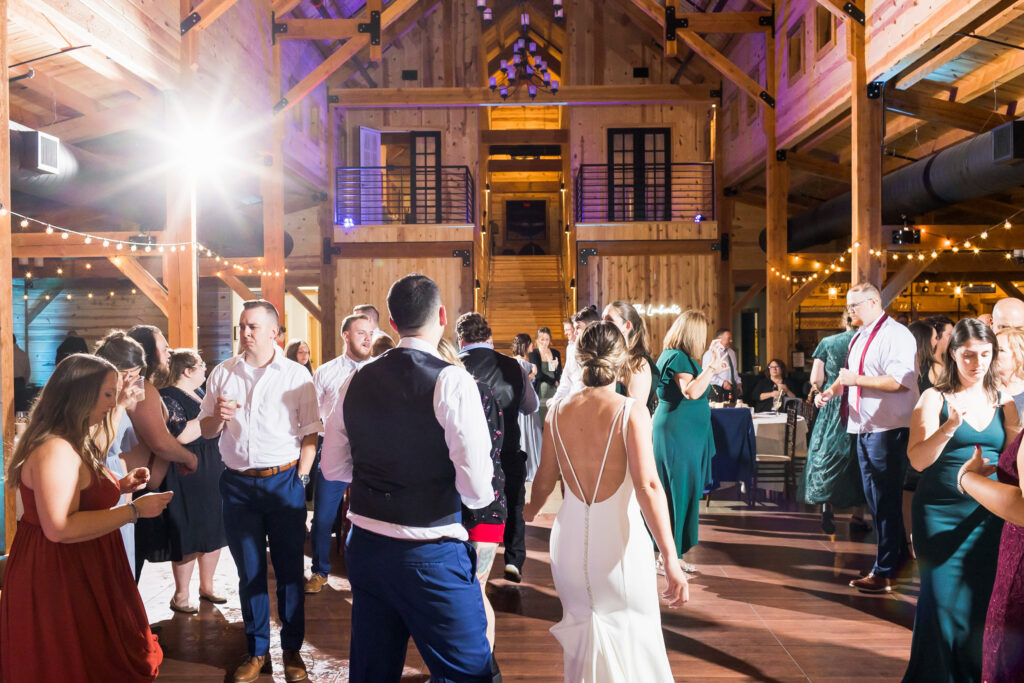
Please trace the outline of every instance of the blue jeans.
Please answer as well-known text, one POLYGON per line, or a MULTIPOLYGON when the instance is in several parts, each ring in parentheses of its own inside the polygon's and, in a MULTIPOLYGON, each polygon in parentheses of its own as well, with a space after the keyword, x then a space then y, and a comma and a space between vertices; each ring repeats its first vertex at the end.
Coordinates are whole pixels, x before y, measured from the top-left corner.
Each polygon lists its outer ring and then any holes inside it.
POLYGON ((270 604, 267 579, 267 547, 274 567, 282 649, 299 650, 304 639, 304 591, 303 568, 306 511, 304 489, 297 476, 297 467, 264 478, 247 477, 228 469, 223 472, 220 479, 224 524, 228 545, 239 575, 239 594, 250 656, 263 656, 268 653, 270 604))
POLYGON ((353 526, 346 544, 346 561, 353 594, 350 648, 350 680, 354 683, 398 683, 403 669, 410 634, 430 672, 432 682, 488 682, 492 680, 491 651, 486 636, 487 625, 480 586, 475 576, 475 554, 470 544, 452 540, 421 542, 394 539, 374 534, 353 526))
POLYGON ((327 480, 319 467, 316 474, 316 481, 314 495, 314 511, 311 528, 312 573, 326 578, 330 571, 330 545, 332 529, 336 521, 344 494, 348 484, 344 482, 327 480))
POLYGON ((907 462, 907 445, 909 437, 909 429, 904 428, 879 432, 857 434, 855 443, 866 501, 875 523, 877 538, 877 555, 872 571, 875 575, 891 579, 905 561, 907 552, 902 511, 903 484, 907 462))

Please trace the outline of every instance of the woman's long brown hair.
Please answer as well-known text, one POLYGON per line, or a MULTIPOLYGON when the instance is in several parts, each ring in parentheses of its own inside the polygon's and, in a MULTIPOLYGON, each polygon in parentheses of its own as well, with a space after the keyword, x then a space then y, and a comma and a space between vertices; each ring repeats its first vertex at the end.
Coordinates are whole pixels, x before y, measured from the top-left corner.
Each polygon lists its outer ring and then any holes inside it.
MULTIPOLYGON (((62 360, 40 393, 31 410, 26 430, 19 440, 8 468, 7 479, 9 487, 16 488, 20 482, 22 469, 30 454, 50 438, 59 437, 70 443, 87 467, 97 473, 101 472, 107 455, 100 444, 112 442, 112 434, 103 433, 100 438, 94 438, 91 417, 104 382, 111 373, 117 375, 117 369, 109 362, 96 356, 87 354, 73 354, 62 360)), ((106 420, 97 425, 107 432, 106 420)))

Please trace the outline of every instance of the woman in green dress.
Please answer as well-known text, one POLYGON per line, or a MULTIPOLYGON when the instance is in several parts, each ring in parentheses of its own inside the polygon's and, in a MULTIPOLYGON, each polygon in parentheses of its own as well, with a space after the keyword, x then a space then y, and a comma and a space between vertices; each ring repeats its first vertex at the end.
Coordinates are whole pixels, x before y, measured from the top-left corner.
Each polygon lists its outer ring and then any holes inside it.
POLYGON ((1003 521, 961 492, 957 478, 961 466, 979 449, 992 463, 1019 432, 1019 416, 1011 398, 999 396, 996 361, 998 349, 994 333, 978 319, 963 319, 956 324, 946 354, 943 373, 938 384, 921 395, 912 417, 907 451, 911 465, 922 473, 913 501, 913 534, 921 578, 909 663, 903 681, 937 683, 969 683, 981 680, 982 644, 987 610, 994 581, 1003 521))
MULTIPOLYGON (((707 340, 708 324, 704 314, 690 309, 682 313, 674 322, 665 337, 654 380, 656 384, 659 402, 653 417, 653 440, 657 469, 667 495, 675 543, 682 561, 683 554, 698 543, 699 504, 706 486, 711 481, 711 460, 715 452, 708 395, 711 376, 725 369, 726 363, 719 348, 714 362, 702 370, 697 360, 702 357, 707 340)), ((696 568, 684 561, 682 567, 692 573, 696 568)))
MULTIPOLYGON (((822 504, 822 528, 828 535, 835 532, 833 517, 835 508, 855 508, 865 504, 861 473, 856 454, 851 446, 851 438, 840 418, 840 401, 830 401, 821 406, 815 420, 807 455, 804 486, 804 499, 807 504, 822 504)), ((845 331, 822 339, 812 355, 813 363, 811 374, 812 394, 832 385, 846 362, 850 343, 855 333, 848 315, 844 317, 845 331)), ((864 524, 861 511, 855 510, 852 525, 864 524)))

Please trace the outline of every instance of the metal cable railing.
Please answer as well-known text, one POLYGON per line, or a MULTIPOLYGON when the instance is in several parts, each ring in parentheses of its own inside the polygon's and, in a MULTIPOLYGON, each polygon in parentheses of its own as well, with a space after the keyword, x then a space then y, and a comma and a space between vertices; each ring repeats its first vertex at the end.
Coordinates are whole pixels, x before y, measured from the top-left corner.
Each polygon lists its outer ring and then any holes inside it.
POLYGON ((474 224, 474 182, 468 166, 413 167, 409 166, 385 166, 381 167, 340 167, 336 169, 335 224, 342 225, 425 224, 474 224))
POLYGON ((577 169, 574 186, 575 194, 575 219, 577 223, 700 220, 714 218, 714 167, 712 161, 664 164, 583 164, 577 169))

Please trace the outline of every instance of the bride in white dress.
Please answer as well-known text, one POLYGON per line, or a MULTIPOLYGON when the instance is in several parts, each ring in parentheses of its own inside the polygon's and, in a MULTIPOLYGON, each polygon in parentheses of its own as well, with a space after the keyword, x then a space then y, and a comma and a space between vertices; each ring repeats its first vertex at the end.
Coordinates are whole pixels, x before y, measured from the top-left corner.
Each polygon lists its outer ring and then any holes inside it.
MULTIPOLYGON (((549 411, 543 437, 541 463, 523 516, 531 522, 543 506, 562 473, 565 483, 565 495, 550 536, 551 565, 555 586, 563 606, 563 619, 551 629, 564 649, 564 681, 594 683, 641 681, 645 683, 673 682, 662 633, 652 536, 665 557, 676 556, 666 499, 653 458, 650 414, 643 403, 615 394, 615 381, 628 357, 624 339, 614 324, 601 322, 588 326, 577 341, 577 354, 586 387, 549 411)), ((689 599, 687 580, 676 562, 666 565, 667 590, 663 594, 670 607, 680 607, 689 599)))

